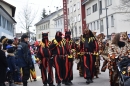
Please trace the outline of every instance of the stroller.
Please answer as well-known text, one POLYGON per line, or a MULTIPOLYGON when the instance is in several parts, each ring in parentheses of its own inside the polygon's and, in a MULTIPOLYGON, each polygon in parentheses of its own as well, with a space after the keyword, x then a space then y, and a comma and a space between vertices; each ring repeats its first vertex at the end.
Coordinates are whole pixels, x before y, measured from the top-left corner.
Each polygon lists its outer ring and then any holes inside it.
POLYGON ((118 71, 119 79, 119 86, 130 86, 130 76, 126 75, 128 74, 127 70, 127 66, 130 62, 130 58, 126 57, 120 57, 124 59, 120 61, 119 60, 119 59, 117 56, 116 61, 118 71))

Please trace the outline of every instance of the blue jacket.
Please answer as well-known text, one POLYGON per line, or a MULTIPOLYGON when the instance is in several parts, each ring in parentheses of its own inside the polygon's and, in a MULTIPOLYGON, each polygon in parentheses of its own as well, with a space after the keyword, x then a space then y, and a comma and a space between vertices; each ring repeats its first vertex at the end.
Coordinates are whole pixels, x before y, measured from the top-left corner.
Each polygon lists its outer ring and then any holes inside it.
POLYGON ((31 65, 30 60, 31 62, 30 58, 28 44, 25 42, 21 42, 18 46, 16 53, 16 57, 18 58, 19 62, 19 66, 22 67, 26 67, 31 65))
POLYGON ((7 60, 8 66, 11 72, 15 71, 16 70, 15 57, 16 56, 10 54, 7 56, 7 60))

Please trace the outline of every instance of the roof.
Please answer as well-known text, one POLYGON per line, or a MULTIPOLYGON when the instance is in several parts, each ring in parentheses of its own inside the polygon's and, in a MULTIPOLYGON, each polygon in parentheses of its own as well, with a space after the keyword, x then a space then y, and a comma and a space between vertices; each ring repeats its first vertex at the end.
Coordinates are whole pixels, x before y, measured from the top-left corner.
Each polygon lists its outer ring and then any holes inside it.
POLYGON ((63 9, 59 9, 59 10, 52 13, 46 17, 42 19, 37 23, 34 25, 37 26, 46 22, 50 21, 50 19, 54 16, 60 11, 63 9))
POLYGON ((6 10, 0 5, 0 8, 12 19, 16 24, 16 22, 6 10))
POLYGON ((82 2, 82 6, 83 5, 90 1, 91 0, 83 0, 82 2))
POLYGON ((59 16, 52 20, 54 20, 54 21, 59 19, 64 17, 62 16, 64 15, 61 15, 59 16))
POLYGON ((16 7, 3 0, 0 1, 8 5, 12 8, 12 17, 16 16, 15 15, 15 13, 16 7))

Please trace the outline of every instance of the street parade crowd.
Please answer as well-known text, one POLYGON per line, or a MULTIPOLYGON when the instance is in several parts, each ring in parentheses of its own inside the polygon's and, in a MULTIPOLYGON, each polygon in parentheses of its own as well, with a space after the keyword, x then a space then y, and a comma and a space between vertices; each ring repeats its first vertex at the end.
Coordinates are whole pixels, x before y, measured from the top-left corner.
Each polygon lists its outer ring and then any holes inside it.
POLYGON ((79 70, 79 76, 84 78, 86 80, 86 84, 88 85, 92 83, 93 83, 94 77, 98 78, 98 74, 99 74, 106 71, 106 69, 109 69, 110 86, 129 86, 130 82, 130 40, 128 37, 127 32, 113 33, 111 34, 111 38, 109 39, 105 39, 105 35, 103 33, 97 34, 88 29, 85 29, 83 34, 79 39, 73 40, 71 37, 71 32, 66 30, 65 34, 59 31, 56 32, 55 37, 51 42, 48 38, 48 33, 42 33, 42 40, 38 42, 37 40, 33 45, 29 45, 28 38, 29 38, 27 34, 22 35, 20 41, 16 38, 14 38, 14 40, 9 39, 4 36, 1 37, 0 42, 1 40, 0 47, 0 86, 5 86, 5 82, 8 82, 10 86, 14 86, 11 84, 23 84, 23 86, 27 86, 27 81, 30 77, 30 73, 31 75, 33 80, 36 81, 36 73, 34 63, 37 63, 41 72, 41 76, 42 80, 44 86, 48 86, 46 85, 49 84, 49 86, 55 86, 54 83, 54 77, 55 75, 55 80, 57 84, 57 86, 61 86, 61 83, 67 85, 73 85, 72 80, 73 82, 73 66, 74 62, 77 63, 77 70, 79 70), (104 61, 102 66, 100 63, 101 57, 104 61), (55 73, 54 74, 53 68, 55 69, 55 73), (100 71, 100 67, 101 65, 101 73, 100 71))

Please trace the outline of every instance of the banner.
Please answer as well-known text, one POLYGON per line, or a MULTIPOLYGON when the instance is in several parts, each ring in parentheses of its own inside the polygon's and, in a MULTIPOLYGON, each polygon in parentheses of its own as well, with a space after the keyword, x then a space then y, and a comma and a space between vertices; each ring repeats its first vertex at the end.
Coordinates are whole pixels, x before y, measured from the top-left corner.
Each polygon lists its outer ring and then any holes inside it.
POLYGON ((63 0, 63 9, 64 21, 64 31, 67 31, 68 29, 68 20, 67 7, 67 0, 63 0))

